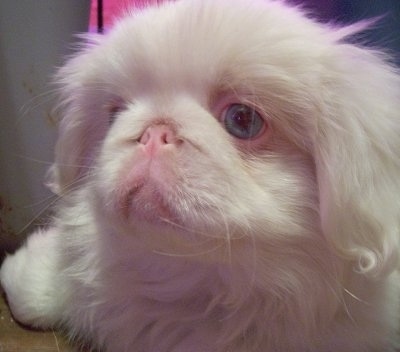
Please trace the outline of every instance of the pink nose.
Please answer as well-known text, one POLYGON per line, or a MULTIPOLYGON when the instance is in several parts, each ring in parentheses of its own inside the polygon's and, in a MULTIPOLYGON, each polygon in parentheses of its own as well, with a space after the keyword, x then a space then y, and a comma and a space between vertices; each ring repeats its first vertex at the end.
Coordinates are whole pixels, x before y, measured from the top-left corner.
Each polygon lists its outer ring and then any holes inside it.
POLYGON ((139 139, 139 143, 143 145, 146 150, 150 152, 153 152, 167 145, 173 144, 177 145, 181 141, 177 138, 176 133, 172 127, 162 124, 164 125, 156 125, 148 127, 143 133, 139 139))

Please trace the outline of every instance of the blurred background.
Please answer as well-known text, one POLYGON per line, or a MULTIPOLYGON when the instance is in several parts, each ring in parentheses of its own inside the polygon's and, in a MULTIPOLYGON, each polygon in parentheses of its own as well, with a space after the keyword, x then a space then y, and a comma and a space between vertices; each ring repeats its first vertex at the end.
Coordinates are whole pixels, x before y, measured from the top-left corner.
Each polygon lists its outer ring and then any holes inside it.
MULTIPOLYGON (((145 6, 146 0, 26 0, 22 1, 8 0, 0 0, 0 9, 0 100, 0 254, 12 250, 29 230, 36 224, 46 224, 47 209, 57 200, 43 184, 45 174, 53 159, 53 149, 57 134, 56 122, 57 118, 52 112, 55 96, 54 88, 49 84, 51 76, 67 55, 71 54, 76 38, 74 34, 87 31, 96 32, 107 31, 125 8, 132 6, 145 6)), ((286 0, 292 3, 303 7, 321 21, 337 24, 351 23, 362 19, 383 16, 373 31, 369 31, 361 38, 370 45, 384 48, 392 53, 395 61, 400 65, 400 0, 286 0)))

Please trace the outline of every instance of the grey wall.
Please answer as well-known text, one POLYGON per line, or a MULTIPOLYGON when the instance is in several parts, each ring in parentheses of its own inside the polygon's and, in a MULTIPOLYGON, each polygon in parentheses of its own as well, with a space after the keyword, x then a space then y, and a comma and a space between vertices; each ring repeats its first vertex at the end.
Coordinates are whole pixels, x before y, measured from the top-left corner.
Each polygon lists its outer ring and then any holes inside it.
POLYGON ((15 234, 23 233, 33 220, 51 201, 51 194, 43 185, 44 175, 53 157, 53 149, 56 137, 55 117, 51 112, 54 101, 54 95, 49 84, 51 74, 62 61, 63 56, 70 52, 72 42, 76 40, 72 34, 86 31, 88 27, 89 9, 90 0, 26 0, 22 1, 8 0, 0 0, 0 183, 0 254, 2 248, 8 247, 15 234))

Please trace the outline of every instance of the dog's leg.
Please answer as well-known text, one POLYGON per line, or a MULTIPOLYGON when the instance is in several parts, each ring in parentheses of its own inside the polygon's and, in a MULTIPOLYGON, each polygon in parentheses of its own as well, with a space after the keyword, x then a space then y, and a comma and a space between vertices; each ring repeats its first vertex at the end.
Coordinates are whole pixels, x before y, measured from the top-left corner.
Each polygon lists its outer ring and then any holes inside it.
POLYGON ((7 256, 0 270, 0 278, 1 284, 6 294, 12 312, 15 319, 24 324, 39 328, 49 328, 55 325, 60 319, 63 309, 63 302, 65 302, 66 292, 65 281, 60 276, 60 250, 57 245, 59 234, 56 228, 51 228, 45 231, 41 230, 36 232, 30 236, 25 244, 15 254, 7 256))

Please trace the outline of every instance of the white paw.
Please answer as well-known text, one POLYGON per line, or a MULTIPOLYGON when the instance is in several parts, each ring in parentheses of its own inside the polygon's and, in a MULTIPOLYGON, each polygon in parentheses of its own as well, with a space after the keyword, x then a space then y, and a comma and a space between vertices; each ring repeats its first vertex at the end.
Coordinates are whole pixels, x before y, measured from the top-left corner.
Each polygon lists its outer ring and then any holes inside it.
POLYGON ((0 282, 5 292, 12 312, 15 319, 24 324, 40 328, 48 328, 55 324, 59 318, 60 312, 60 304, 62 304, 63 298, 62 290, 59 291, 56 283, 57 273, 57 263, 58 255, 54 246, 55 242, 55 233, 49 231, 47 232, 38 232, 30 236, 26 244, 22 247, 13 255, 7 256, 0 270, 0 282))

